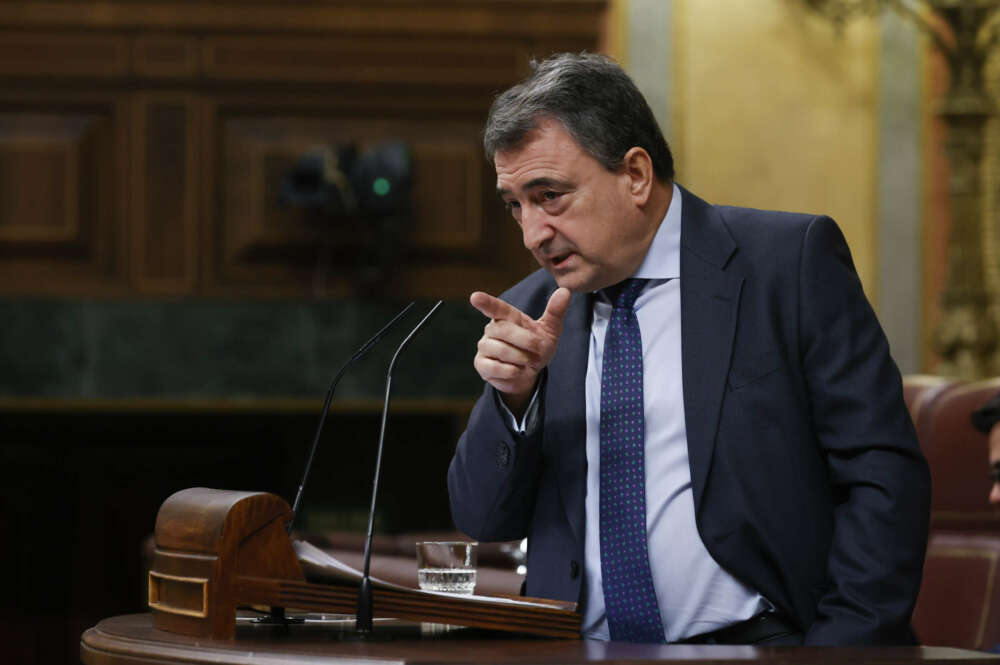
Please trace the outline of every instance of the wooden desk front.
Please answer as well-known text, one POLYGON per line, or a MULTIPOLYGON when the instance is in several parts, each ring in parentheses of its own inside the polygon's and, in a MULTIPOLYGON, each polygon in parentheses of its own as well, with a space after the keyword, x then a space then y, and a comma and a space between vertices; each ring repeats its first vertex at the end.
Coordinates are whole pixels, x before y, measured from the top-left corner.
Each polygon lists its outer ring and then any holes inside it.
POLYGON ((154 629, 149 613, 108 618, 84 633, 81 642, 81 659, 87 665, 162 665, 168 663, 200 664, 309 665, 355 663, 459 664, 558 664, 612 662, 619 665, 664 661, 705 665, 758 662, 783 664, 804 663, 812 665, 870 663, 878 665, 995 662, 998 656, 972 651, 940 647, 886 648, 839 648, 664 645, 641 645, 574 640, 518 639, 471 631, 455 631, 436 635, 422 634, 419 625, 390 621, 376 624, 377 638, 359 642, 350 634, 354 622, 293 627, 285 634, 267 627, 239 625, 235 641, 212 641, 169 633, 154 629))

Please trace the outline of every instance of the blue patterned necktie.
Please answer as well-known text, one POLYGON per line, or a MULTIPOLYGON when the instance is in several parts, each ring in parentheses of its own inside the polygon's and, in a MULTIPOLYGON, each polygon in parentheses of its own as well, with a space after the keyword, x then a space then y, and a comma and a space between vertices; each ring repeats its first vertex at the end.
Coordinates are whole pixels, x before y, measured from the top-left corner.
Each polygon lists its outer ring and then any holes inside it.
POLYGON ((637 316, 632 306, 648 280, 628 279, 604 291, 612 300, 613 308, 605 339, 602 365, 600 415, 600 538, 602 585, 611 640, 619 641, 664 643, 665 637, 649 565, 647 548, 644 473, 644 419, 642 345, 637 316))

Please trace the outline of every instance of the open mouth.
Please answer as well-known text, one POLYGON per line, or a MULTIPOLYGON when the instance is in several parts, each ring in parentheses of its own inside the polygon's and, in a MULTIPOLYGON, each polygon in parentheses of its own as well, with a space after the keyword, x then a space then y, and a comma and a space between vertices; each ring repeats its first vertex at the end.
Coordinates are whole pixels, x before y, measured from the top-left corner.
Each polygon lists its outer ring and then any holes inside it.
POLYGON ((559 268, 563 266, 573 254, 572 252, 567 252, 562 254, 557 255, 553 255, 549 260, 553 268, 559 268))

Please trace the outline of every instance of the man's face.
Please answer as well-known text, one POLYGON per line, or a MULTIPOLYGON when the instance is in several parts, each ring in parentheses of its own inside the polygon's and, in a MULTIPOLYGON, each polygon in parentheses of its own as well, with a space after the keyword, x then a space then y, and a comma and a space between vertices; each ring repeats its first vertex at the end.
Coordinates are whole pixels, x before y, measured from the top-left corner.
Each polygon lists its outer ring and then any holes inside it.
POLYGON ((498 192, 522 230, 524 245, 561 286, 576 292, 593 291, 616 283, 630 276, 637 269, 646 253, 657 226, 646 221, 634 195, 633 176, 625 167, 619 172, 610 172, 580 147, 559 122, 551 119, 541 119, 536 128, 514 149, 497 152, 494 157, 498 192))
POLYGON ((1000 505, 1000 482, 998 482, 1000 471, 1000 423, 992 426, 989 436, 989 459, 991 467, 991 473, 994 480, 989 497, 989 502, 995 505, 1000 505))

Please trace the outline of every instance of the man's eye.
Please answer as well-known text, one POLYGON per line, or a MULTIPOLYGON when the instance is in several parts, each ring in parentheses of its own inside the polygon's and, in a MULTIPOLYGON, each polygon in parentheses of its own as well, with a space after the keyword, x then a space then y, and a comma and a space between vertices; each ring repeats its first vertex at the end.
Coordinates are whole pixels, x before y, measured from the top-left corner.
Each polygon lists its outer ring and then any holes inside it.
POLYGON ((544 200, 549 201, 553 201, 559 198, 562 194, 561 192, 551 191, 547 191, 542 194, 544 200))
POLYGON ((521 213, 521 209, 520 204, 516 201, 505 201, 505 207, 508 213, 520 224, 521 213))

